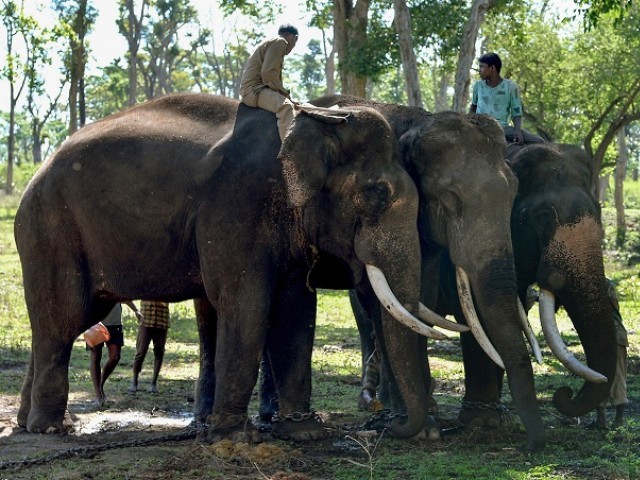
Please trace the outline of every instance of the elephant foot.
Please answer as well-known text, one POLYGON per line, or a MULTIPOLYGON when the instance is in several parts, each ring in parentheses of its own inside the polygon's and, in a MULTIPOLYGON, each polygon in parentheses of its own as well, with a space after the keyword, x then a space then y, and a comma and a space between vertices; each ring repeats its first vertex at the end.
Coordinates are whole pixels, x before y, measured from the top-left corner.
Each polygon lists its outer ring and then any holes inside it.
POLYGON ((289 414, 275 414, 272 420, 273 422, 272 436, 277 439, 297 441, 314 441, 326 438, 328 434, 321 419, 315 412, 305 413, 300 413, 297 412, 289 414))
POLYGON ((383 405, 381 401, 376 398, 376 393, 375 389, 363 388, 359 395, 358 402, 358 409, 371 412, 378 412, 383 410, 383 405))
POLYGON ((32 409, 29 413, 26 425, 27 432, 34 433, 57 434, 66 434, 75 431, 75 424, 68 411, 66 408, 63 415, 60 420, 53 418, 49 415, 39 414, 32 409))
POLYGON ((497 429, 507 424, 509 419, 507 409, 499 402, 476 402, 464 401, 458 417, 459 422, 470 427, 475 428, 497 429))
POLYGON ((207 421, 209 428, 206 432, 205 436, 199 436, 199 440, 209 443, 214 443, 223 440, 230 440, 236 443, 258 443, 262 442, 262 436, 257 428, 251 422, 245 414, 226 415, 222 414, 213 414, 207 417, 207 421))
POLYGON ((29 412, 30 412, 30 402, 29 405, 25 406, 25 402, 22 402, 19 408, 17 415, 17 423, 19 427, 23 428, 27 428, 29 412))

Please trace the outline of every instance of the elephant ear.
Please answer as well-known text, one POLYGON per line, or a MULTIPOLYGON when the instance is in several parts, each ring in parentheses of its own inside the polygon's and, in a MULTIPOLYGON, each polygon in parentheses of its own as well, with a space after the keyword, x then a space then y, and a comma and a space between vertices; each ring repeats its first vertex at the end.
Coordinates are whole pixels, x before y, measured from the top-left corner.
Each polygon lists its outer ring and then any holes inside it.
POLYGON ((413 177, 415 173, 415 164, 412 153, 418 151, 417 147, 423 136, 424 132, 423 128, 419 127, 413 127, 406 132, 399 138, 398 142, 400 150, 401 160, 406 171, 413 177))
POLYGON ((288 204, 293 207, 302 207, 316 194, 320 191, 325 182, 331 167, 340 152, 340 146, 337 135, 331 133, 335 131, 335 125, 345 123, 353 116, 353 111, 338 111, 331 109, 325 109, 298 107, 298 111, 292 123, 284 140, 278 157, 282 165, 283 173, 287 189, 288 204))

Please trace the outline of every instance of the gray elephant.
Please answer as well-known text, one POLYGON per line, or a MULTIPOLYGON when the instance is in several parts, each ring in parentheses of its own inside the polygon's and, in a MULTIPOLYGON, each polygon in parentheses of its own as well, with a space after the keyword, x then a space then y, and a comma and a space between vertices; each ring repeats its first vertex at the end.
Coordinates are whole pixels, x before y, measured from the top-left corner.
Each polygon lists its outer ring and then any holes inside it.
MULTIPOLYGON (((477 311, 495 348, 492 355, 506 367, 514 403, 527 432, 529 449, 538 450, 544 446, 544 431, 535 393, 532 369, 520 319, 510 227, 510 214, 517 187, 516 179, 505 161, 506 145, 503 132, 495 121, 480 115, 463 115, 451 112, 430 114, 421 109, 365 100, 361 98, 337 95, 313 100, 313 104, 327 107, 332 105, 347 106, 366 105, 380 111, 389 122, 398 140, 403 168, 410 174, 418 189, 420 198, 419 221, 422 258, 422 286, 421 299, 424 305, 434 308, 438 305, 440 269, 445 257, 450 258, 457 269, 461 291, 470 303, 473 294, 477 311)), ((392 415, 411 410, 403 404, 395 381, 402 375, 388 363, 391 340, 381 334, 378 318, 380 314, 379 304, 365 285, 354 288, 359 302, 355 306, 365 359, 372 354, 371 329, 372 321, 382 363, 383 377, 388 380, 382 386, 385 405, 391 408, 392 415)), ((421 410, 428 411, 427 393, 430 388, 430 374, 425 355, 426 347, 424 340, 418 338, 420 357, 407 359, 406 364, 419 363, 422 376, 414 378, 416 385, 423 384, 420 388, 421 410)))
MULTIPOLYGON (((407 306, 405 321, 415 321, 410 312, 418 312, 420 252, 416 223, 418 202, 415 185, 400 166, 389 126, 381 115, 368 108, 330 113, 300 111, 281 150, 273 115, 226 98, 200 94, 180 94, 156 99, 89 125, 70 137, 32 179, 19 205, 15 221, 15 238, 22 265, 26 301, 32 329, 32 353, 22 391, 17 423, 31 432, 62 432, 69 391, 68 368, 73 342, 80 333, 103 318, 116 302, 139 298, 179 301, 191 298, 204 299, 211 310, 207 319, 217 341, 204 347, 205 361, 215 362, 215 399, 208 417, 210 439, 233 438, 238 441, 258 441, 261 435, 247 420, 247 407, 256 378, 267 327, 287 332, 288 370, 278 372, 287 387, 281 395, 283 413, 309 412, 311 345, 314 331, 315 299, 306 282, 316 253, 338 260, 357 286, 370 274, 387 279, 386 299, 407 306)), ((386 333, 412 351, 414 333, 385 314, 386 333)), ((408 383, 401 382, 407 404, 412 406, 408 383)), ((407 380, 419 373, 409 370, 407 380)))
MULTIPOLYGON (((606 396, 615 374, 616 344, 612 310, 605 281, 601 243, 603 234, 598 203, 590 192, 592 167, 584 151, 574 145, 541 144, 522 147, 510 147, 508 154, 512 168, 520 181, 511 216, 511 226, 519 296, 525 305, 529 286, 537 282, 542 291, 543 332, 552 351, 570 371, 587 380, 575 398, 567 386, 556 391, 553 401, 557 409, 565 415, 580 416, 594 410, 606 396), (563 344, 553 318, 553 313, 559 304, 565 307, 579 335, 587 360, 587 366, 577 361, 563 344), (557 304, 550 303, 557 298, 557 304)), ((462 333, 461 339, 465 372, 465 396, 459 418, 463 423, 490 426, 495 426, 501 422, 501 395, 503 372, 485 353, 472 336, 462 333)), ((454 269, 449 262, 443 262, 441 277, 441 298, 435 310, 441 314, 453 313, 462 322, 464 317, 457 298, 454 269)))

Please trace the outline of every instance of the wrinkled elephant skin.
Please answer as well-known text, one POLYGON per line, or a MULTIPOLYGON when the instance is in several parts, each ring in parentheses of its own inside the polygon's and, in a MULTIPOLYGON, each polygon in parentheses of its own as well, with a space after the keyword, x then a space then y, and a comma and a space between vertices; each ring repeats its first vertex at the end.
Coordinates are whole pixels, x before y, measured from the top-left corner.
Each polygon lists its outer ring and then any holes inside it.
POLYGON ((197 387, 215 393, 209 416, 209 439, 223 437, 252 442, 261 437, 247 419, 247 406, 258 375, 259 355, 268 332, 286 332, 287 365, 277 370, 276 381, 297 394, 282 397, 285 413, 309 411, 311 355, 316 303, 306 281, 315 255, 327 255, 343 263, 353 285, 362 283, 366 263, 382 269, 399 300, 411 310, 417 311, 420 258, 417 218, 417 192, 408 175, 399 166, 388 123, 377 112, 363 108, 331 121, 303 112, 296 116, 282 150, 273 115, 226 98, 200 94, 161 97, 85 127, 68 139, 32 179, 21 201, 15 220, 16 241, 22 264, 26 299, 32 328, 32 355, 22 391, 18 422, 32 432, 61 431, 68 398, 68 368, 73 342, 82 331, 101 320, 116 302, 134 299, 177 301, 198 298, 204 374, 197 387))

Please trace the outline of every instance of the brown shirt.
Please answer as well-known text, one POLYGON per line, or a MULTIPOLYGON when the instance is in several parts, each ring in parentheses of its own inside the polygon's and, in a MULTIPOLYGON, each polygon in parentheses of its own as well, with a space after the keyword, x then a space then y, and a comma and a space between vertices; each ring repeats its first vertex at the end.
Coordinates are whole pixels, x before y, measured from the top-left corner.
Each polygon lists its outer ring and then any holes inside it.
POLYGON ((241 79, 240 94, 244 96, 250 93, 256 94, 262 88, 267 87, 280 93, 286 96, 290 93, 284 86, 282 82, 282 72, 284 60, 288 43, 283 37, 280 36, 267 40, 258 46, 245 65, 241 79))
POLYGON ((168 303, 156 301, 143 301, 141 303, 140 310, 143 316, 142 320, 140 321, 140 325, 150 328, 155 328, 168 329, 170 325, 170 316, 168 303))

